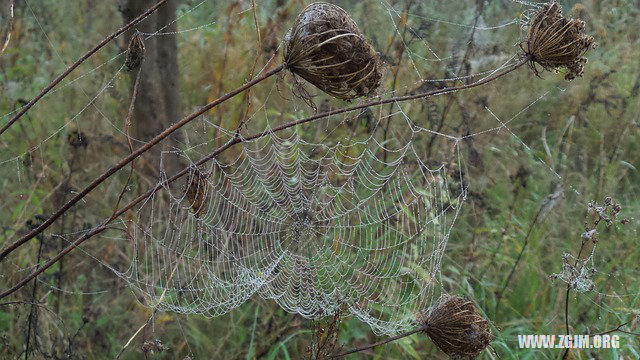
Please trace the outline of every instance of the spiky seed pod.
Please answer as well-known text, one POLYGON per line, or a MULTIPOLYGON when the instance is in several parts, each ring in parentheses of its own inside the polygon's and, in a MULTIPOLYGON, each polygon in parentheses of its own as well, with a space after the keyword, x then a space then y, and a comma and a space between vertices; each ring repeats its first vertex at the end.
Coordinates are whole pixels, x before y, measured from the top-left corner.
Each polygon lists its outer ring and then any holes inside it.
POLYGON ((376 90, 380 87, 382 77, 381 64, 378 55, 371 45, 369 45, 353 20, 343 9, 338 6, 323 2, 317 2, 309 5, 300 13, 294 25, 285 39, 285 50, 284 59, 289 70, 293 73, 303 78, 328 94, 341 99, 350 99, 374 95, 376 90))
POLYGON ((132 71, 138 68, 142 63, 144 59, 145 54, 145 50, 144 39, 141 33, 137 32, 131 37, 129 44, 126 61, 125 60, 125 65, 128 71, 132 71))
POLYGON ((566 69, 565 80, 571 80, 584 74, 584 64, 588 61, 584 56, 586 51, 597 46, 593 37, 585 34, 585 23, 581 20, 563 17, 560 5, 555 2, 545 3, 539 11, 532 16, 527 25, 528 29, 527 41, 520 45, 531 61, 530 64, 534 71, 538 74, 535 64, 539 64, 546 70, 555 70, 566 69))
POLYGON ((459 359, 474 358, 492 342, 493 337, 490 331, 488 321, 482 317, 472 302, 460 297, 443 295, 437 304, 420 317, 419 321, 425 326, 425 332, 440 349, 452 358, 459 359))
POLYGON ((206 204, 208 195, 206 190, 207 188, 206 176, 193 167, 190 171, 190 176, 185 188, 185 195, 190 205, 195 216, 200 217, 206 210, 206 204))

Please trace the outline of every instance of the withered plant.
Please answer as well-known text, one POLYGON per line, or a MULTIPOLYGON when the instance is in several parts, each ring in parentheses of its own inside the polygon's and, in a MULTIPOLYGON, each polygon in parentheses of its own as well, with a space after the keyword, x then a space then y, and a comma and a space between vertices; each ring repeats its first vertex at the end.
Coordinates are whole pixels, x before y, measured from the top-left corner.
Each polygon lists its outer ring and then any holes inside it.
POLYGON ((356 24, 346 11, 336 5, 322 2, 317 2, 309 5, 301 12, 286 39, 284 58, 287 67, 292 73, 301 77, 328 94, 341 99, 350 99, 373 95, 380 86, 382 77, 381 64, 377 53, 360 32, 356 24))
POLYGON ((565 17, 559 4, 554 1, 543 5, 541 9, 532 16, 527 25, 528 31, 526 40, 520 46, 530 60, 529 64, 536 74, 539 75, 536 64, 540 65, 544 70, 555 71, 566 69, 565 79, 570 80, 583 75, 587 60, 584 56, 587 51, 596 46, 594 38, 585 34, 585 21, 565 17))
POLYGON ((488 322, 478 311, 473 302, 457 296, 443 295, 437 304, 420 317, 420 321, 423 325, 424 331, 440 349, 452 358, 474 358, 481 352, 490 345, 494 338, 490 331, 488 322))

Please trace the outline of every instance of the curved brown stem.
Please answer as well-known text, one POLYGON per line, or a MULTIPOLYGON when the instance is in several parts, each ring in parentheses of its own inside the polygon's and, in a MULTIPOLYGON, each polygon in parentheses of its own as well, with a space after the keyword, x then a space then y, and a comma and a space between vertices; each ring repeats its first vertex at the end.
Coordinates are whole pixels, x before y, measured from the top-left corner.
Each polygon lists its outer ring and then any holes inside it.
POLYGON ((0 252, 0 262, 10 253, 46 229, 58 218, 95 188, 111 176, 145 152, 177 130, 199 116, 223 102, 247 89, 284 69, 285 64, 273 69, 262 76, 246 83, 242 86, 209 103, 170 127, 166 129, 151 140, 114 165, 93 181, 80 192, 66 203, 44 222, 39 226, 0 252))
POLYGON ((161 0, 145 12, 104 39, 97 45, 80 58, 55 79, 35 97, 25 105, 21 109, 18 113, 11 118, 7 123, 0 128, 0 136, 21 117, 37 102, 41 99, 76 68, 100 49, 115 38, 143 20, 155 11, 168 0, 161 0))
MULTIPOLYGON (((333 110, 289 123, 245 137, 236 136, 220 147, 194 164, 198 166, 203 164, 234 145, 263 137, 269 134, 322 118, 334 115, 353 111, 372 106, 377 106, 395 102, 399 102, 443 94, 479 86, 497 79, 519 68, 528 62, 528 58, 523 60, 504 70, 474 83, 461 86, 441 89, 419 94, 398 97, 370 102, 347 108, 333 110)), ((106 221, 101 225, 83 235, 57 255, 11 288, 0 294, 0 299, 6 297, 20 288, 89 238, 105 230, 110 222, 155 193, 165 185, 171 183, 189 172, 187 167, 170 178, 164 183, 157 185, 152 189, 135 199, 120 210, 110 219, 106 221)), ((250 84, 259 82, 285 68, 287 64, 283 64, 240 88, 211 103, 163 132, 161 136, 166 133, 165 137, 174 130, 168 131, 174 128, 178 128, 216 105, 218 100, 225 98, 221 102, 240 92, 239 89, 246 89, 250 84)), ((118 168, 113 167, 102 175, 70 201, 77 202, 100 183, 127 164, 125 160, 136 157, 153 146, 151 142, 117 164, 118 168), (95 186, 91 187, 96 182, 95 186)), ((44 230, 50 224, 70 207, 66 205, 46 221, 47 226, 41 226, 15 243, 11 247, 4 250, 0 256, 0 260, 23 243, 44 230)))
POLYGON ((370 349, 387 343, 392 342, 405 337, 412 335, 416 333, 421 332, 427 329, 427 325, 420 327, 398 335, 373 343, 369 344, 349 350, 349 351, 327 357, 326 359, 333 359, 343 357, 355 353, 370 349))

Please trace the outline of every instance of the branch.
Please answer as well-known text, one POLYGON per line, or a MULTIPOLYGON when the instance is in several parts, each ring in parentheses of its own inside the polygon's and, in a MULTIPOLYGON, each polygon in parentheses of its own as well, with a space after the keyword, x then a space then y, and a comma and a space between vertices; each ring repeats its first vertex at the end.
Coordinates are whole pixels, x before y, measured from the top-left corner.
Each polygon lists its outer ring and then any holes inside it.
POLYGON ((412 335, 416 333, 421 332, 427 329, 427 326, 422 326, 412 330, 374 343, 355 348, 343 353, 327 357, 326 359, 333 359, 343 357, 355 353, 370 349, 396 340, 412 335))
POLYGON ((615 332, 621 332, 627 334, 636 336, 640 336, 640 333, 636 333, 631 331, 623 330, 622 327, 627 325, 631 323, 633 321, 631 320, 628 321, 619 325, 615 328, 607 331, 596 334, 597 335, 603 335, 615 332))
POLYGON ((159 2, 142 14, 118 30, 107 37, 73 64, 55 79, 34 98, 28 103, 1 128, 0 129, 0 136, 21 117, 37 102, 41 99, 76 68, 100 49, 118 36, 143 20, 155 11, 168 0, 160 0, 159 2))
MULTIPOLYGON (((519 68, 528 62, 528 57, 506 69, 491 76, 467 85, 441 89, 414 95, 397 97, 384 100, 374 101, 351 107, 333 110, 289 123, 245 137, 236 136, 223 145, 194 164, 198 167, 234 145, 263 137, 269 134, 278 132, 298 125, 334 115, 353 111, 372 106, 377 106, 389 103, 406 101, 443 94, 479 86, 497 79, 519 68)), ((161 189, 164 185, 169 184, 188 173, 190 169, 186 168, 169 178, 165 183, 160 183, 125 206, 109 219, 99 226, 81 236, 61 252, 51 259, 41 267, 33 272, 14 286, 0 294, 0 299, 5 297, 16 291, 42 272, 51 266, 61 258, 91 237, 105 230, 111 221, 118 217, 161 189)), ((113 167, 72 199, 73 203, 77 202, 100 183, 127 164, 125 160, 140 152, 137 151, 116 165, 118 168, 113 167), (95 186, 91 187, 96 182, 95 186)), ((29 234, 3 251, 0 257, 0 261, 9 253, 31 238, 44 230, 47 226, 41 225, 29 234)), ((172 127, 180 126, 203 113, 214 106, 213 104, 222 98, 220 98, 199 111, 184 119, 172 127)), ((262 77, 246 84, 243 88, 252 83, 257 82, 284 69, 284 64, 268 72, 262 77)), ((43 224, 51 224, 55 219, 51 220, 55 215, 56 219, 73 204, 61 209, 43 224)), ((150 142, 144 146, 151 148, 150 142)), ((222 97, 231 97, 230 93, 222 97)), ((172 129, 168 128, 161 135, 172 129)))
POLYGON ((5 41, 0 49, 0 56, 3 56, 2 55, 8 46, 10 41, 12 30, 13 32, 14 18, 14 0, 10 0, 9 7, 9 19, 5 41))
POLYGON ((111 176, 145 152, 177 130, 202 114, 214 107, 263 80, 281 71, 285 68, 284 64, 278 67, 273 69, 262 76, 253 80, 213 101, 203 107, 162 132, 147 143, 136 150, 106 171, 92 182, 80 192, 66 203, 44 222, 39 226, 0 252, 0 262, 10 253, 46 229, 58 218, 90 192, 111 176))

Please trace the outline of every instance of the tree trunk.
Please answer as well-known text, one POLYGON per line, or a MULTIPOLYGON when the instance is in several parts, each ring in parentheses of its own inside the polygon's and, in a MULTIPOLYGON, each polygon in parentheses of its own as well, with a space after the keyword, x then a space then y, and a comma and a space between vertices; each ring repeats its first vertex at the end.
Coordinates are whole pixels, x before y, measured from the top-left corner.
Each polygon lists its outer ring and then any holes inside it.
MULTIPOLYGON (((135 80, 139 71, 141 71, 134 111, 131 121, 131 135, 134 140, 134 148, 151 139, 173 123, 179 120, 182 114, 180 101, 177 44, 177 39, 175 33, 177 29, 176 18, 177 0, 169 0, 154 13, 137 25, 136 30, 132 30, 127 34, 127 45, 130 38, 137 30, 147 34, 154 33, 158 30, 160 34, 168 33, 172 34, 153 36, 145 40, 145 56, 142 65, 137 69, 130 72, 132 93, 135 80)), ((142 156, 136 164, 136 170, 139 175, 157 179, 159 174, 161 154, 162 153, 162 166, 169 176, 182 168, 179 159, 176 155, 161 152, 170 150, 179 144, 179 132, 171 136, 142 156)), ((121 8, 125 24, 155 4, 158 0, 126 0, 121 8)))

